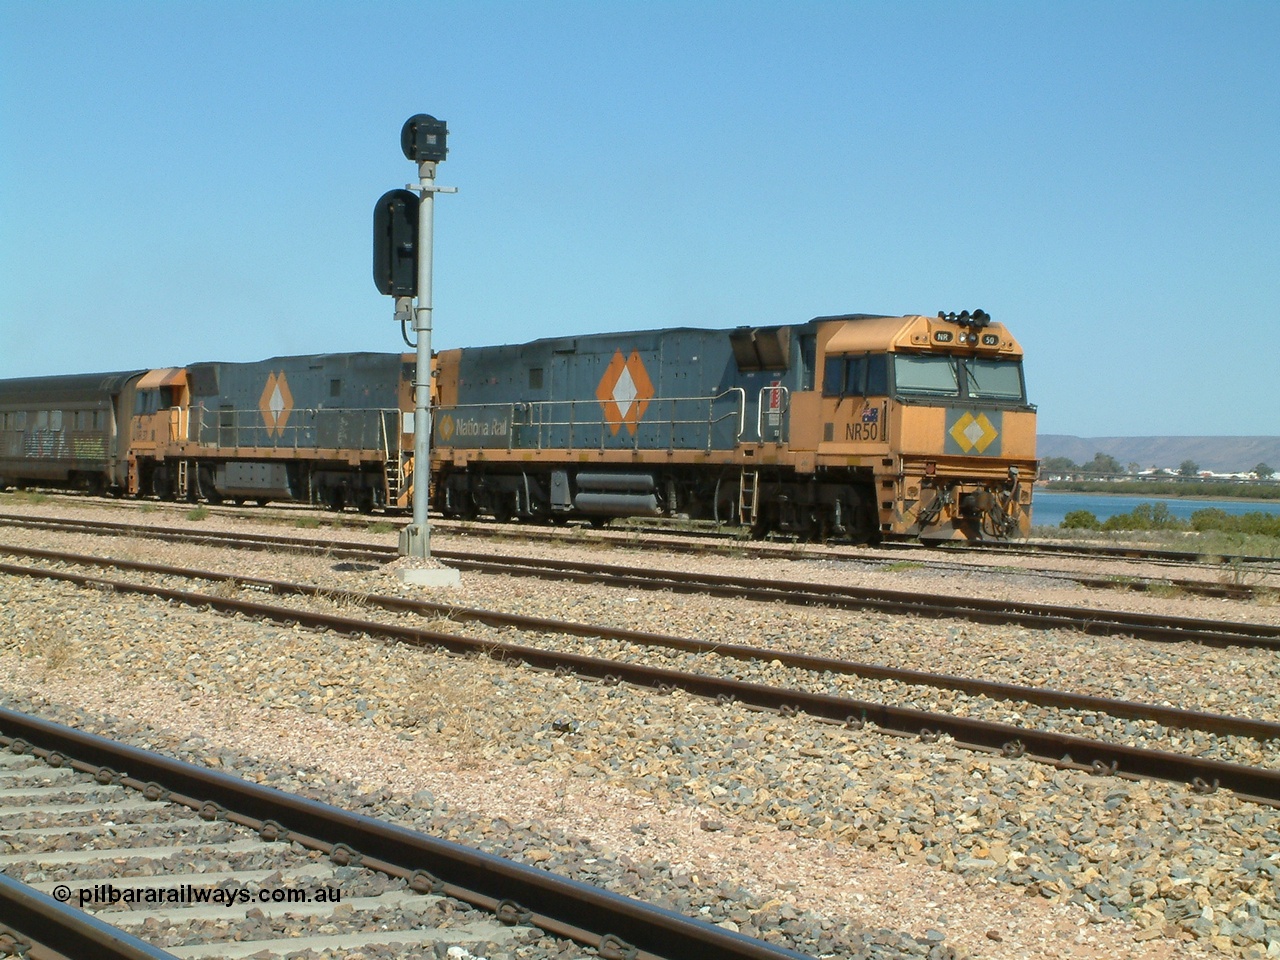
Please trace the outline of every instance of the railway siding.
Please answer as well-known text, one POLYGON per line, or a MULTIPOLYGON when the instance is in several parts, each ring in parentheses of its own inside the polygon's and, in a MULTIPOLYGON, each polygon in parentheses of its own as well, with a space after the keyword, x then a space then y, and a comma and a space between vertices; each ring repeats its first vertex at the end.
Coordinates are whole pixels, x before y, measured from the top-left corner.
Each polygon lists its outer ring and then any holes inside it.
MULTIPOLYGON (((901 712, 879 711, 878 704, 986 721, 1014 728, 988 745, 1025 741, 1028 751, 1055 758, 1065 751, 1087 767, 1096 755, 1084 742, 1035 743, 1035 730, 1261 768, 1280 766, 1280 724, 1101 698, 1077 705, 1067 694, 1016 687, 993 690, 962 678, 938 678, 935 684, 918 683, 914 677, 883 677, 872 664, 862 667, 866 675, 851 673, 855 666, 832 659, 809 665, 784 650, 756 648, 755 656, 738 658, 727 647, 692 639, 641 636, 633 643, 614 638, 604 626, 595 634, 590 627, 544 618, 528 626, 483 612, 433 605, 420 613, 408 602, 383 595, 314 593, 301 596, 279 581, 230 581, 208 574, 189 579, 161 566, 155 571, 131 562, 126 583, 137 582, 222 604, 247 603, 254 614, 268 609, 258 602, 259 587, 273 587, 284 595, 271 601, 273 609, 298 610, 299 617, 332 611, 346 621, 357 612, 361 620, 401 628, 400 640, 431 645, 431 638, 416 636, 423 614, 462 621, 457 628, 445 622, 437 640, 452 650, 490 651, 499 659, 522 659, 518 651, 543 650, 638 667, 641 671, 674 669, 735 684, 780 688, 849 702, 832 712, 821 703, 806 707, 797 699, 790 701, 791 708, 808 709, 837 720, 860 713, 893 730, 919 733, 924 723, 938 730, 950 729, 948 720, 923 717, 904 727, 901 712)), ((1222 781, 1223 785, 1242 790, 1231 771, 1223 769, 1210 772, 1184 772, 1182 780, 1222 781)), ((59 562, 27 568, 61 576, 60 568, 86 565, 59 562)), ((1125 773, 1136 768, 1128 755, 1116 758, 1125 773)), ((755 691, 744 688, 727 694, 750 700, 755 691)), ((981 731, 955 732, 968 743, 981 731)), ((1240 792, 1263 793, 1267 788, 1259 783, 1240 792)), ((100 568, 88 563, 92 577, 100 568)), ((1154 775, 1170 775, 1151 766, 1154 775)))
MULTIPOLYGON (((307 631, 238 621, 58 587, 10 582, 15 602, 4 605, 5 635, 25 638, 24 652, 3 655, 29 689, 104 713, 125 711, 164 724, 178 699, 190 718, 287 762, 319 760, 281 730, 303 730, 324 740, 329 767, 350 765, 413 818, 420 815, 402 794, 405 768, 428 762, 459 764, 459 776, 481 777, 492 789, 505 778, 563 783, 544 799, 551 818, 581 824, 571 810, 581 789, 609 784, 635 814, 604 850, 577 849, 566 860, 562 844, 543 837, 516 841, 534 861, 590 876, 601 868, 625 886, 647 873, 673 903, 747 931, 778 928, 803 950, 865 950, 877 936, 888 936, 899 955, 928 955, 940 942, 999 956, 997 943, 1032 950, 1036 935, 1012 911, 1032 902, 1075 904, 1077 918, 1122 922, 1118 952, 1138 956, 1147 934, 1220 938, 1242 956, 1280 930, 1266 866, 1275 847, 1276 813, 1223 795, 1201 797, 1171 786, 1135 784, 969 754, 949 746, 862 737, 852 742, 845 731, 684 697, 641 697, 632 690, 367 643, 339 642, 307 631), (982 888, 981 908, 968 915, 957 905, 885 922, 850 902, 836 915, 856 918, 831 934, 802 910, 811 893, 766 908, 786 879, 717 858, 694 860, 696 844, 667 844, 658 821, 690 816, 693 840, 725 839, 740 858, 785 836, 792 879, 807 871, 798 861, 830 842, 846 855, 888 856, 904 865, 902 880, 934 875, 934 868, 982 888), (85 624, 92 616, 107 630, 72 632, 61 651, 48 623, 85 624), (617 865, 656 855, 669 866, 634 873, 617 865), (764 889, 720 889, 732 875, 753 880, 764 889), (108 683, 113 671, 135 679, 127 695, 108 683), (1188 912, 1200 898, 1220 908, 1209 918, 1188 912), (993 888, 1018 891, 1003 913, 993 888)), ((1108 922, 1085 927, 1100 944, 1108 922)), ((243 763, 223 745, 219 763, 243 763)))

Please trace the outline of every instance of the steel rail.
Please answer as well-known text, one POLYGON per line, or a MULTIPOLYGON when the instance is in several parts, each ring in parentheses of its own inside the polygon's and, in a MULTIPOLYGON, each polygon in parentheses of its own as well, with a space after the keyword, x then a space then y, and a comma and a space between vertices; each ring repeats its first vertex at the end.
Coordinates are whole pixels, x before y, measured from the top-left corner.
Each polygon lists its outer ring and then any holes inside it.
POLYGON ((535 576, 553 576, 585 583, 597 582, 646 589, 684 592, 846 609, 873 609, 895 614, 909 614, 933 618, 953 617, 989 624, 1013 624, 1044 629, 1059 627, 1100 635, 1122 634, 1159 642, 1192 642, 1216 646, 1258 646, 1280 649, 1280 627, 1274 625, 1165 616, 1025 602, 942 595, 784 580, 763 581, 725 575, 653 570, 640 572, 625 566, 495 555, 479 560, 472 555, 437 551, 436 557, 459 568, 535 576))
MULTIPOLYGON (((1040 629, 1064 628, 1101 636, 1125 635, 1157 642, 1191 642, 1212 646, 1249 646, 1280 650, 1280 628, 1275 625, 1166 616, 1015 601, 994 600, 797 581, 762 581, 733 576, 656 570, 638 571, 634 567, 500 555, 485 556, 437 549, 433 556, 460 569, 654 590, 661 590, 845 609, 870 609, 897 615, 906 614, 932 618, 958 618, 986 624, 1012 624, 1040 629)), ((334 557, 384 561, 397 558, 399 552, 391 545, 336 543, 317 538, 301 538, 262 534, 210 533, 190 528, 156 528, 143 525, 37 518, 29 523, 54 529, 80 529, 242 548, 285 548, 319 552, 334 557)), ((15 522, 28 526, 28 519, 0 515, 0 524, 15 522)))
MULTIPOLYGON (((1120 545, 1091 545, 1058 543, 1038 541, 982 542, 942 541, 928 545, 941 551, 1009 553, 1052 554, 1161 562, 1180 564, 1192 563, 1211 564, 1208 555, 1192 551, 1181 551, 1120 545)), ((1276 564, 1278 558, 1256 555, 1223 555, 1223 562, 1253 565, 1276 564)))
POLYGON ((153 596, 195 607, 202 607, 347 634, 360 634, 522 663, 549 670, 563 669, 614 683, 623 681, 664 691, 679 689, 701 696, 789 713, 803 712, 821 719, 856 725, 869 722, 891 732, 934 738, 946 734, 963 746, 1015 756, 1025 755, 1058 766, 1072 766, 1093 771, 1187 783, 1204 792, 1221 786, 1256 801, 1280 806, 1280 771, 1094 740, 1077 736, 788 688, 784 688, 543 649, 325 613, 38 568, 0 563, 0 572, 59 580, 115 591, 153 596))
MULTIPOLYGON (((1120 544, 1088 544, 1035 540, 995 541, 928 541, 890 540, 879 543, 878 548, 910 551, 1074 556, 1126 560, 1139 560, 1176 565, 1190 564, 1218 567, 1229 564, 1256 566, 1280 564, 1280 558, 1257 555, 1213 554, 1120 544)), ((698 537, 733 542, 724 548, 701 544, 672 544, 671 549, 692 551, 721 550, 746 553, 751 556, 792 557, 807 559, 868 560, 864 555, 849 552, 849 544, 829 546, 791 541, 744 541, 741 531, 680 529, 659 523, 612 527, 606 533, 648 537, 652 534, 679 539, 698 537)), ((502 524, 495 522, 458 520, 436 515, 432 525, 496 539, 518 537, 557 540, 564 536, 554 527, 537 526, 528 523, 502 524)), ((243 508, 210 504, 201 505, 219 515, 250 518, 268 516, 287 518, 317 512, 311 505, 281 503, 272 508, 243 508)), ((195 504, 145 500, 114 501, 113 506, 146 507, 189 511, 195 504)), ((366 521, 403 525, 408 519, 393 514, 366 521)))
POLYGON ((392 560, 398 556, 398 549, 392 545, 345 543, 320 538, 297 537, 260 533, 241 533, 226 531, 207 531, 189 527, 159 527, 142 524, 0 514, 0 526, 14 526, 74 532, 100 533, 246 549, 290 548, 308 552, 321 552, 336 558, 355 559, 392 560))
POLYGON ((29 751, 62 764, 71 758, 80 769, 97 771, 99 778, 144 791, 149 798, 173 802, 259 830, 266 840, 293 841, 409 881, 413 887, 434 891, 591 946, 607 957, 676 960, 806 960, 805 955, 583 883, 396 825, 0 707, 0 741, 16 752, 29 751))
POLYGON ((963 692, 1002 701, 1019 701, 1038 705, 1103 713, 1111 716, 1152 721, 1177 728, 1248 737, 1261 741, 1280 740, 1280 723, 1069 692, 813 655, 777 649, 701 640, 603 625, 589 624, 487 610, 396 596, 324 588, 312 585, 152 563, 0 544, 0 553, 47 561, 109 568, 189 579, 234 584, 277 594, 333 600, 348 600, 398 613, 443 616, 462 622, 478 622, 490 626, 598 638, 766 663, 776 661, 788 667, 820 673, 834 673, 963 692))
MULTIPOLYGON (((679 553, 715 553, 764 559, 833 561, 883 565, 898 562, 839 547, 793 543, 765 543, 743 540, 731 534, 709 531, 687 531, 656 528, 593 530, 589 539, 641 549, 657 549, 679 553), (692 538, 702 538, 703 542, 686 542, 692 538)), ((1226 563, 1280 564, 1276 557, 1222 555, 1218 564, 1204 554, 1120 546, 1093 546, 1039 542, 974 542, 946 541, 928 545, 900 542, 879 544, 882 549, 907 549, 913 552, 1026 554, 1030 556, 1063 555, 1201 565, 1221 570, 1226 563)), ((1126 581, 1062 571, 1049 571, 1052 575, 1102 589, 1124 586, 1145 590, 1148 585, 1172 585, 1189 592, 1211 596, 1246 599, 1256 594, 1251 586, 1165 578, 1136 578, 1126 581)), ((434 522, 461 535, 473 535, 492 540, 511 539, 582 543, 581 527, 568 534, 560 528, 524 524, 513 527, 440 519, 434 522)), ((0 522, 21 523, 43 520, 50 524, 99 524, 108 528, 149 530, 154 528, 138 525, 0 513, 0 522)), ((217 515, 251 519, 262 516, 259 509, 247 512, 216 509, 217 515)), ((308 511, 294 509, 292 518, 285 514, 271 515, 281 520, 294 519, 308 511)), ((403 525, 399 518, 385 517, 373 522, 403 525)), ((287 542, 298 538, 263 536, 270 542, 287 542)), ((186 511, 187 505, 161 504, 186 511)), ((972 569, 972 565, 958 564, 959 569, 972 569)))
POLYGON ((117 928, 0 873, 0 931, 8 927, 14 942, 7 946, 0 940, 0 955, 20 957, 41 960, 61 957, 67 960, 174 960, 173 955, 157 948, 117 928))

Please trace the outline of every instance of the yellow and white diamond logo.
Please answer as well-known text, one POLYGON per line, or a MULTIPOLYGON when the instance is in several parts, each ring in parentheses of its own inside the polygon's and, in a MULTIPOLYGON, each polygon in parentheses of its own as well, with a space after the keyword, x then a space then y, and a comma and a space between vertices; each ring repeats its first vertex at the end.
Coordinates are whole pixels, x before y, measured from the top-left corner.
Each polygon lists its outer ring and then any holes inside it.
POLYGON ((963 451, 967 453, 975 450, 979 453, 984 452, 998 436, 998 432, 985 414, 980 414, 976 417, 971 413, 966 413, 951 427, 950 434, 963 451))

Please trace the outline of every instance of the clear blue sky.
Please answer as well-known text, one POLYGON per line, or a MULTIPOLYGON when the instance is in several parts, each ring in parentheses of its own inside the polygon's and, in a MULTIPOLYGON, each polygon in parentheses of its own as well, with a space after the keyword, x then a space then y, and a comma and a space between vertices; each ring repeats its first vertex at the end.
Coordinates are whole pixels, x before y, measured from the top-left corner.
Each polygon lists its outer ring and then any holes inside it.
POLYGON ((435 341, 439 348, 651 327, 789 323, 831 313, 986 309, 1020 338, 1042 432, 1084 435, 1280 433, 1280 2, 1254 2, 569 2, 361 3, 0 0, 0 377, 121 369, 314 352, 400 349, 399 331, 371 279, 371 212, 376 197, 415 178, 397 139, 404 119, 423 111, 448 120, 450 153, 438 180, 461 190, 436 202, 435 341))

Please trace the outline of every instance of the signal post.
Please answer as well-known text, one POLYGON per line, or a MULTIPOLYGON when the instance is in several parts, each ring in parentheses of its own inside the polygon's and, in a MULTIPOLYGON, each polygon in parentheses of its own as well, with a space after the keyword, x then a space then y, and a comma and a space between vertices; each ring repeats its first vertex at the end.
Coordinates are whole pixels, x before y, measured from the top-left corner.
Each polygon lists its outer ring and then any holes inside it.
POLYGON ((459 572, 430 561, 429 499, 431 411, 432 262, 434 193, 456 192, 456 188, 438 187, 434 182, 437 164, 446 157, 447 124, 427 114, 411 116, 402 129, 401 144, 406 158, 418 164, 419 183, 385 193, 374 208, 374 280, 379 292, 396 297, 396 318, 403 328, 411 317, 415 341, 405 341, 416 348, 416 368, 414 380, 414 474, 412 523, 400 533, 399 555, 424 561, 420 565, 404 567, 397 572, 403 582, 427 586, 454 586, 460 582, 459 572))

